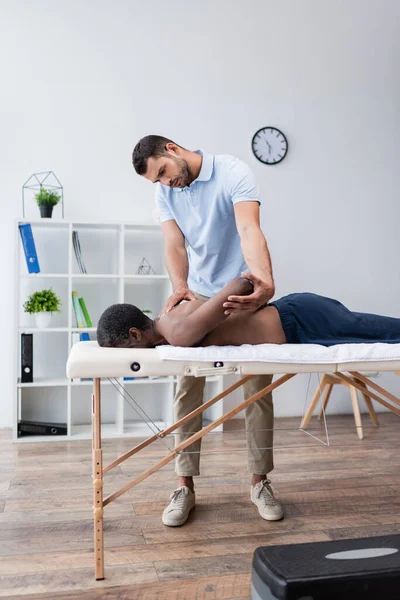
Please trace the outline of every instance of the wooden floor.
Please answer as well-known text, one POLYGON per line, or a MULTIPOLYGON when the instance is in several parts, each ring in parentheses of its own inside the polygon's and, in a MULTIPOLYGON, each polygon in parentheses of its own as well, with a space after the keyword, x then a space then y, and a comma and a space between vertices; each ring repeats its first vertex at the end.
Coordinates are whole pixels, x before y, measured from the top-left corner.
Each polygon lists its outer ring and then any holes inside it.
MULTIPOLYGON (((286 517, 282 522, 265 522, 259 518, 256 509, 249 501, 249 478, 247 474, 243 432, 235 431, 209 436, 203 444, 202 477, 196 480, 197 505, 188 523, 180 528, 167 528, 161 524, 161 514, 176 481, 171 464, 105 508, 105 581, 95 582, 93 572, 91 442, 12 444, 10 431, 0 431, 0 597, 39 599, 122 600, 133 599, 186 600, 249 599, 252 554, 256 546, 380 535, 400 531, 400 420, 392 414, 381 415, 381 428, 373 428, 364 416, 366 439, 358 441, 352 417, 329 417, 330 447, 326 447, 296 429, 300 419, 276 419, 275 469, 271 478, 277 494, 285 505, 286 517)), ((165 454, 161 442, 106 475, 106 494, 122 485, 132 476, 165 454)), ((132 446, 132 439, 104 441, 104 465, 132 446)), ((316 434, 318 427, 313 418, 311 431, 316 434)))

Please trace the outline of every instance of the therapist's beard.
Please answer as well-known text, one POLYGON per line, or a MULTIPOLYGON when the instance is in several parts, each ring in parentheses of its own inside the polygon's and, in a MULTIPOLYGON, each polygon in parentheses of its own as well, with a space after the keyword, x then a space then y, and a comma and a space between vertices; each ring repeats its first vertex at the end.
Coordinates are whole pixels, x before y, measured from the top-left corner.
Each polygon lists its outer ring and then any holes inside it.
POLYGON ((172 157, 173 160, 177 165, 179 169, 179 173, 175 179, 180 179, 182 183, 181 187, 189 186, 192 180, 188 164, 186 160, 181 157, 172 157))

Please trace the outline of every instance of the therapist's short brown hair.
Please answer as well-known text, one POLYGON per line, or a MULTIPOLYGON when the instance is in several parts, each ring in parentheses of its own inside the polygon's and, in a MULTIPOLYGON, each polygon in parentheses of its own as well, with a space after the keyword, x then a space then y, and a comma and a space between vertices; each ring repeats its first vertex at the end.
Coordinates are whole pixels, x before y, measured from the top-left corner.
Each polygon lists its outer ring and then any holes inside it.
POLYGON ((174 143, 172 139, 157 135, 149 135, 142 138, 136 145, 132 154, 132 162, 136 172, 140 175, 144 175, 147 170, 147 164, 148 158, 161 156, 167 153, 166 146, 169 143, 174 143))

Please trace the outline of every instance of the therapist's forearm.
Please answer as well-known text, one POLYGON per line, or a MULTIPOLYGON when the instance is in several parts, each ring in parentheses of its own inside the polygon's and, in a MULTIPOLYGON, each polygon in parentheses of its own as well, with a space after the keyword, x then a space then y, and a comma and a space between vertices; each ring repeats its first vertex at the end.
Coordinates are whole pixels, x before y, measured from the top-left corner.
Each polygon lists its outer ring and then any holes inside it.
POLYGON ((248 267, 250 272, 260 278, 270 289, 271 297, 275 294, 275 287, 273 277, 271 258, 264 235, 260 229, 256 228, 249 228, 241 234, 241 245, 245 261, 248 267))
POLYGON ((171 280, 173 291, 183 287, 187 287, 187 283, 189 267, 187 254, 185 246, 181 248, 173 247, 165 247, 165 263, 171 280))

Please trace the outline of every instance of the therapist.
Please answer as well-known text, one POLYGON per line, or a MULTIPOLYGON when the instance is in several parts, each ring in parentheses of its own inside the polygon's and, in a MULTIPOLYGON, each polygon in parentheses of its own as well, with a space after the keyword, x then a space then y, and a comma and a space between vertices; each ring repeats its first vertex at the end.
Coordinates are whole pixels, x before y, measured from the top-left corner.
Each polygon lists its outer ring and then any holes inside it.
MULTIPOLYGON (((223 305, 230 314, 243 310, 255 311, 271 299, 275 292, 270 257, 266 240, 260 228, 259 190, 252 172, 241 160, 229 155, 212 155, 201 150, 189 151, 163 136, 150 135, 141 139, 134 148, 132 159, 136 172, 157 185, 155 197, 165 242, 165 259, 173 291, 161 314, 168 312, 181 300, 207 299, 220 291, 228 282, 242 273, 249 271, 261 280, 250 296, 233 296, 223 305)), ((252 475, 250 498, 263 519, 274 521, 283 518, 283 508, 275 498, 267 476, 273 469, 273 411, 272 394, 268 394, 246 409, 245 416, 249 471, 252 475)), ((177 489, 170 495, 170 503, 163 512, 163 524, 170 526, 184 525, 195 502, 193 477, 200 475, 200 439, 178 455, 176 462, 176 472, 179 478, 177 489)), ((205 378, 179 377, 174 404, 174 418, 178 420, 202 405, 205 378)), ((254 378, 243 387, 246 399, 272 383, 272 375, 262 375, 254 378)), ((177 445, 202 427, 202 414, 200 414, 178 429, 177 445)), ((220 493, 217 485, 214 494, 220 493)))

